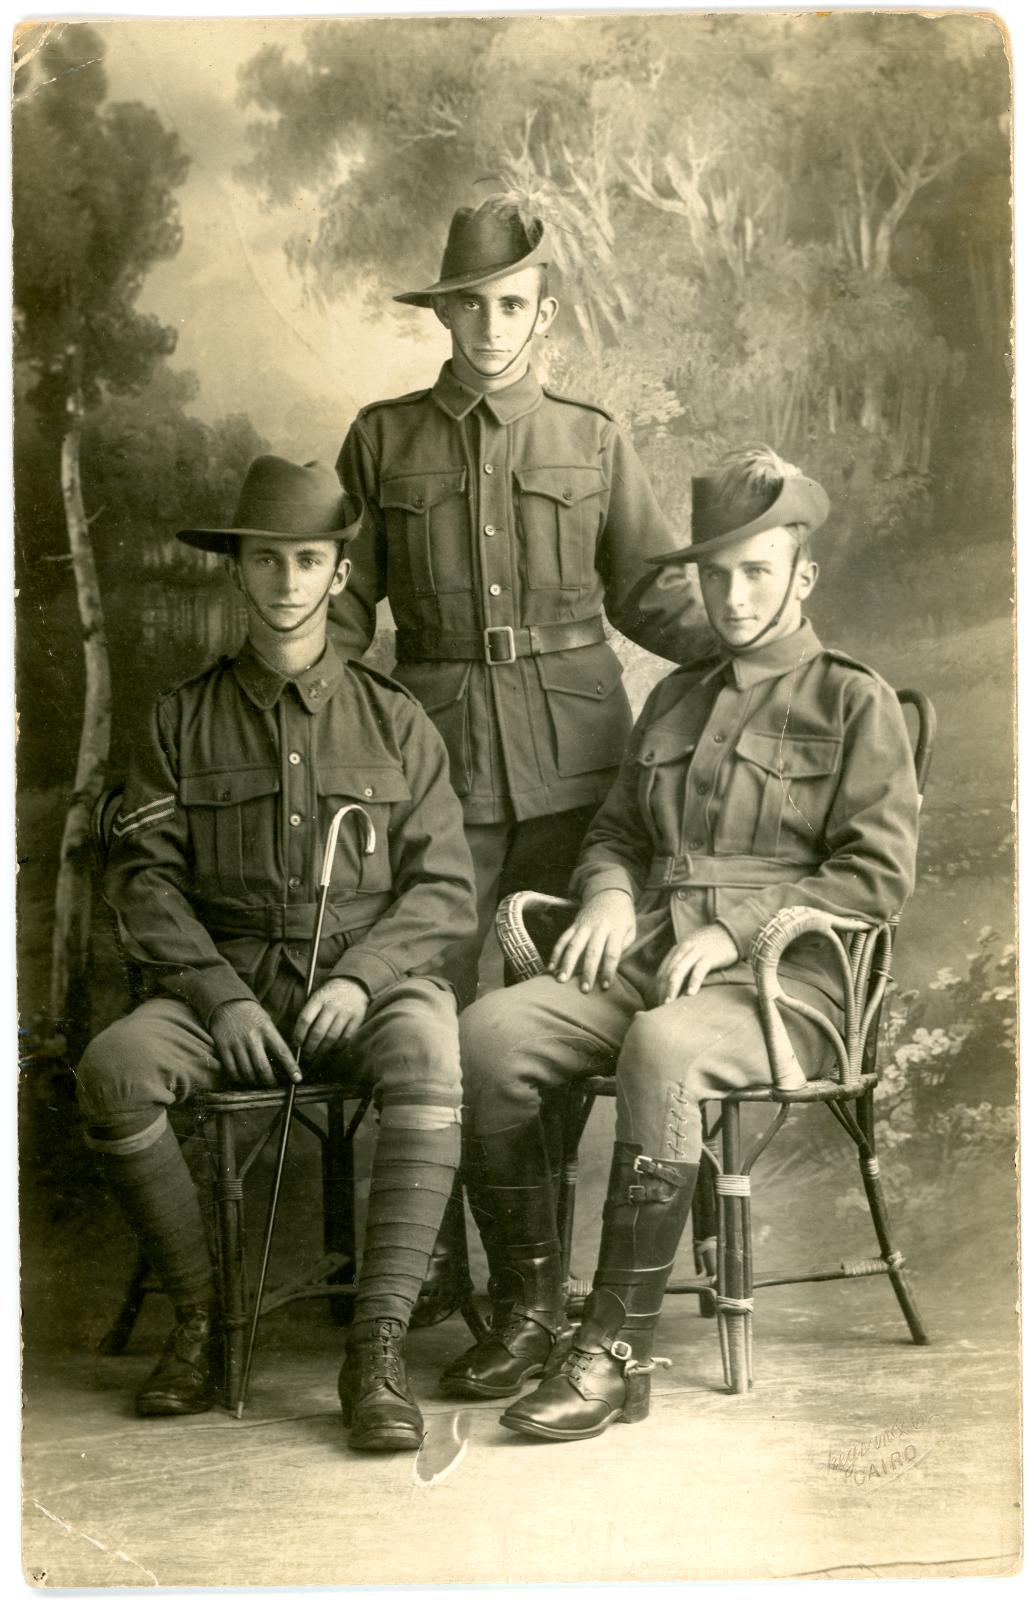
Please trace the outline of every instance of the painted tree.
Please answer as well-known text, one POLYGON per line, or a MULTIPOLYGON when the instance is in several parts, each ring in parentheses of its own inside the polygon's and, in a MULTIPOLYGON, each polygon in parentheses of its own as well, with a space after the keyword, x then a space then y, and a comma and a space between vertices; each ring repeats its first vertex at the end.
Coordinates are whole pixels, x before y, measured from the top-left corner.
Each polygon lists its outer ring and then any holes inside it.
POLYGON ((988 212, 958 216, 960 178, 998 205, 998 231, 1010 224, 1001 198, 1009 158, 1000 118, 1009 100, 1005 53, 990 18, 817 15, 455 20, 396 25, 389 52, 377 24, 327 22, 305 32, 301 61, 268 48, 242 70, 242 99, 256 114, 248 177, 274 205, 288 205, 302 190, 319 195, 322 215, 316 230, 285 245, 309 292, 334 297, 365 282, 380 315, 392 290, 434 271, 449 210, 497 187, 526 200, 553 221, 562 312, 546 357, 551 379, 608 404, 634 432, 670 516, 685 514, 689 474, 745 437, 762 437, 848 488, 856 514, 881 534, 920 528, 935 515, 934 471, 970 400, 961 380, 974 355, 971 324, 1004 330, 1005 298, 982 243, 988 212), (937 248, 938 272, 922 272, 919 262, 937 248), (943 224, 955 206, 959 227, 943 224))
POLYGON ((47 24, 23 34, 16 69, 13 123, 15 352, 18 363, 30 376, 27 398, 54 449, 83 638, 85 702, 71 799, 62 838, 55 896, 50 1008, 53 1028, 66 1032, 81 1014, 90 922, 89 819, 92 803, 103 786, 110 739, 110 674, 103 612, 90 524, 101 508, 87 514, 79 463, 84 421, 109 391, 134 391, 174 347, 176 333, 135 308, 148 269, 180 248, 180 230, 173 192, 185 177, 188 163, 176 134, 165 129, 153 112, 139 104, 107 104, 102 41, 91 28, 78 24, 47 24))

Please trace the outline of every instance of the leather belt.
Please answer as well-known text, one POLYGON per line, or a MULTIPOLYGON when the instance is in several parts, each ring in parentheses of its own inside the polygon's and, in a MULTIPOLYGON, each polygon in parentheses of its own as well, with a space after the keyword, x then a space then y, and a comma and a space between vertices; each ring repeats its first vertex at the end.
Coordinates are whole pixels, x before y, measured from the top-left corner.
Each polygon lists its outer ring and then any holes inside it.
POLYGON ((513 663, 517 658, 551 653, 605 641, 604 619, 598 614, 588 618, 520 627, 502 626, 487 627, 478 635, 444 635, 422 630, 398 630, 396 636, 397 661, 411 663, 426 660, 482 660, 493 666, 513 663))
POLYGON ((782 860, 755 856, 687 854, 670 856, 658 855, 652 859, 645 887, 655 889, 679 886, 704 888, 715 887, 734 887, 753 888, 781 882, 797 882, 813 873, 822 863, 820 858, 809 860, 782 860))
MULTIPOLYGON (((280 905, 235 906, 224 903, 199 902, 194 905, 199 919, 212 937, 226 939, 243 936, 258 936, 271 943, 310 940, 313 934, 317 909, 317 902, 280 905)), ((359 895, 342 903, 329 902, 326 908, 323 930, 324 937, 343 932, 352 932, 367 928, 381 917, 394 901, 391 893, 359 895)))

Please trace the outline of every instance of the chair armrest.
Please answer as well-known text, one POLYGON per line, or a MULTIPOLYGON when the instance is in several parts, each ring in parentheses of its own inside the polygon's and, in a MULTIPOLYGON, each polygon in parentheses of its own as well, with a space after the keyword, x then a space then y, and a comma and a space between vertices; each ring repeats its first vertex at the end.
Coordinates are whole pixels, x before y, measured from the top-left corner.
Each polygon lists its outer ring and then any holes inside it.
POLYGON ((506 897, 499 905, 496 915, 496 932, 510 976, 517 982, 546 972, 546 956, 556 939, 578 909, 576 902, 532 891, 520 891, 506 897), (548 914, 549 928, 536 939, 528 928, 527 915, 544 912, 548 914))
POLYGON ((882 998, 890 970, 891 925, 835 915, 807 907, 787 907, 776 913, 757 935, 751 951, 763 1030, 775 1088, 786 1090, 801 1089, 807 1081, 779 1010, 781 1006, 809 1019, 826 1035, 835 1049, 841 1083, 850 1083, 860 1076, 863 1046, 872 1018, 882 998), (842 978, 845 1022, 842 1032, 820 1011, 784 993, 779 977, 779 964, 787 948, 805 935, 825 937, 835 951, 842 978), (875 971, 874 954, 879 953, 875 971))

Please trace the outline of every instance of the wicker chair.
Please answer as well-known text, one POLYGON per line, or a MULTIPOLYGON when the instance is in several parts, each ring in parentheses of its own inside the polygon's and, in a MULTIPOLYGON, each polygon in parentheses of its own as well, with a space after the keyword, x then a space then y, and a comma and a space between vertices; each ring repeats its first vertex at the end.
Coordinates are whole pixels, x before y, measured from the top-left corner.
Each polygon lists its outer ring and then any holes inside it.
MULTIPOLYGON (((203 1171, 210 1180, 213 1246, 217 1268, 224 1347, 224 1402, 233 1411, 240 1397, 250 1303, 246 1272, 245 1179, 281 1124, 285 1097, 282 1089, 204 1091, 191 1097, 181 1114, 192 1119, 194 1132, 204 1153, 203 1171)), ((262 1317, 302 1298, 326 1298, 332 1319, 343 1326, 351 1320, 357 1262, 354 1219, 354 1138, 370 1104, 370 1093, 341 1081, 305 1082, 297 1089, 293 1121, 319 1142, 322 1207, 322 1252, 288 1281, 263 1292, 262 1317)), ((117 1355, 125 1351, 147 1293, 161 1290, 144 1253, 139 1252, 117 1317, 101 1342, 102 1354, 117 1355)), ((485 1331, 467 1264, 466 1235, 461 1203, 447 1211, 453 1261, 457 1264, 459 1308, 475 1338, 485 1331)), ((92 810, 91 831, 98 870, 106 860, 122 791, 119 785, 102 793, 92 810)), ((146 998, 142 976, 120 946, 115 932, 131 1006, 146 998)), ((423 1321, 439 1320, 433 1310, 423 1321)))
MULTIPOLYGON (((777 913, 759 933, 752 952, 762 1024, 773 1077, 772 1085, 735 1091, 724 1097, 705 1132, 704 1156, 694 1206, 694 1234, 699 1278, 670 1284, 669 1293, 698 1293, 705 1311, 713 1293, 725 1381, 732 1393, 746 1392, 752 1385, 752 1326, 755 1290, 769 1286, 880 1276, 888 1276, 914 1343, 929 1340, 904 1268, 904 1257, 893 1245, 875 1145, 874 1108, 880 1014, 889 979, 897 919, 879 925, 804 908, 790 908, 777 913), (754 1276, 751 1225, 751 1170, 797 1105, 825 1104, 855 1147, 880 1254, 777 1278, 754 1276), (788 946, 807 934, 827 938, 836 952, 844 986, 844 1028, 839 1032, 826 1018, 782 991, 779 964, 788 946), (819 1024, 835 1048, 836 1076, 809 1082, 800 1070, 780 1010, 797 1011, 819 1024), (741 1128, 741 1106, 761 1102, 779 1108, 764 1131, 745 1152, 741 1128)), ((498 909, 497 932, 512 982, 545 972, 545 958, 575 908, 574 903, 525 891, 508 897, 498 909)), ((593 1076, 573 1086, 564 1111, 562 1180, 558 1200, 558 1217, 566 1268, 570 1259, 579 1142, 595 1099, 615 1096, 614 1077, 593 1076)), ((902 690, 897 698, 915 713, 914 763, 921 796, 927 779, 936 727, 933 704, 920 691, 902 690)), ((569 1288, 583 1294, 588 1286, 569 1279, 569 1288)))

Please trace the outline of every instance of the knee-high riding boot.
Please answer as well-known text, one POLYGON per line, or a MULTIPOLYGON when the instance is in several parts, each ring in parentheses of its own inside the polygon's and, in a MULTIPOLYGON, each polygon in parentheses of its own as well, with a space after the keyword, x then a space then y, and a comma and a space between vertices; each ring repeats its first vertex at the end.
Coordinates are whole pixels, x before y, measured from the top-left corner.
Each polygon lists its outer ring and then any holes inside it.
POLYGON ((564 1363, 532 1393, 510 1407, 500 1420, 505 1426, 535 1438, 562 1441, 596 1436, 614 1421, 641 1421, 649 1412, 651 1348, 675 1254, 689 1214, 697 1173, 696 1164, 663 1162, 643 1154, 637 1146, 616 1143, 611 1168, 598 1267, 582 1324, 564 1363))
POLYGON ((474 1398, 503 1397, 517 1393, 526 1380, 541 1373, 558 1340, 567 1335, 560 1246, 557 1234, 555 1193, 542 1126, 538 1117, 472 1142, 471 1158, 486 1181, 476 1182, 472 1205, 487 1240, 495 1311, 489 1334, 461 1355, 442 1375, 442 1389, 448 1394, 474 1398))

